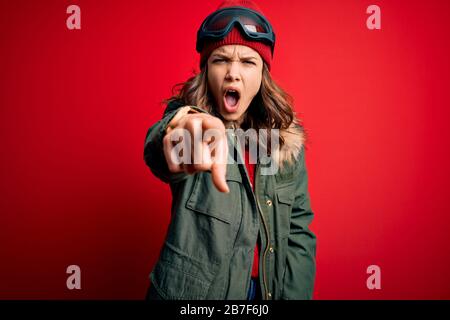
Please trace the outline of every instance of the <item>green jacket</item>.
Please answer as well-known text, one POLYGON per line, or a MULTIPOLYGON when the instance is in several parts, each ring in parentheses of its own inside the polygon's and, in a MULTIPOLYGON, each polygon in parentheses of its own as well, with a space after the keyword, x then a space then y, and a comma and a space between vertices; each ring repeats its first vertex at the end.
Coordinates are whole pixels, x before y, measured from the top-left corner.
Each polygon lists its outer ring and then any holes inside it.
MULTIPOLYGON (((226 180, 230 190, 228 194, 220 193, 214 186, 209 172, 202 172, 191 175, 169 173, 164 156, 162 142, 168 124, 183 103, 173 102, 167 106, 163 118, 149 129, 145 140, 144 160, 156 176, 170 185, 173 198, 170 222, 165 241, 158 260, 150 275, 152 285, 160 299, 225 299, 246 300, 251 274, 254 247, 259 233, 261 241, 260 259, 259 263, 261 292, 263 299, 311 299, 315 280, 315 263, 316 237, 308 228, 313 218, 307 184, 307 175, 304 156, 303 132, 299 126, 293 127, 280 134, 286 142, 280 153, 280 160, 285 166, 274 175, 261 175, 261 165, 257 164, 255 172, 255 190, 254 193, 244 164, 227 164, 226 180)), ((235 150, 229 136, 229 151, 235 150)))

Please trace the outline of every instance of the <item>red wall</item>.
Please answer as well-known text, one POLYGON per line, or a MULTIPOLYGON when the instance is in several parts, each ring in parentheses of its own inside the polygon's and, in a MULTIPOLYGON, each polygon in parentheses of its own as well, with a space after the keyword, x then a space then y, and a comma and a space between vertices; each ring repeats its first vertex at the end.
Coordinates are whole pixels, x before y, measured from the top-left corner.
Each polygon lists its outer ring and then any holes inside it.
MULTIPOLYGON (((198 56, 195 51, 196 30, 203 18, 217 7, 219 1, 0 1, 0 142, 0 298, 109 299, 142 299, 148 284, 148 275, 157 257, 169 219, 170 196, 168 187, 152 176, 142 159, 144 138, 148 127, 159 119, 164 108, 159 102, 170 96, 172 85, 186 79, 197 68, 198 56), (66 289, 66 267, 72 264, 81 266, 82 290, 66 289), (72 3, 81 7, 81 30, 67 30, 66 9, 72 3)), ((278 32, 272 74, 295 99, 296 107, 310 134, 307 157, 312 205, 316 215, 312 228, 318 237, 315 299, 383 299, 450 298, 450 203, 448 195, 449 178, 450 60, 449 28, 450 1, 272 1, 258 1, 278 32), (381 30, 367 30, 365 9, 373 3, 381 7, 381 30), (373 263, 381 267, 381 290, 368 290, 366 268, 373 263)))

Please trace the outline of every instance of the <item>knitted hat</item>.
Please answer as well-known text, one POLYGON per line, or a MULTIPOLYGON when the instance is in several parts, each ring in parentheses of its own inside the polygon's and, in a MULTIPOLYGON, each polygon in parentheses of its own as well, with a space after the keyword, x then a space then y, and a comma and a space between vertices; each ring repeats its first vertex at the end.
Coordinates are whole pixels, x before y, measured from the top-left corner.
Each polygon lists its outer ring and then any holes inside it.
MULTIPOLYGON (((270 71, 272 56, 272 49, 267 43, 256 40, 251 40, 245 37, 239 29, 235 27, 232 29, 225 38, 217 41, 206 41, 200 54, 200 68, 204 65, 212 52, 220 46, 234 44, 247 46, 257 51, 267 66, 270 71)), ((237 6, 249 8, 263 15, 264 15, 258 6, 251 0, 225 0, 217 9, 217 10, 228 7, 233 7, 237 6)))

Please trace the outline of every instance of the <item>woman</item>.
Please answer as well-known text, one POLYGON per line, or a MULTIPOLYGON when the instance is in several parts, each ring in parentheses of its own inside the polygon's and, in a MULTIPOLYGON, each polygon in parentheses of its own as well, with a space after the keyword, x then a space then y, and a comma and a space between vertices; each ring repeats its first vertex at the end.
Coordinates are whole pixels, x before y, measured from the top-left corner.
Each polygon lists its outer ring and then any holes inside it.
POLYGON ((173 199, 171 220, 159 258, 150 276, 152 282, 148 294, 148 299, 311 299, 314 287, 316 238, 309 228, 313 215, 310 204, 304 155, 305 132, 295 117, 289 97, 272 79, 270 73, 275 37, 271 25, 252 1, 236 0, 225 2, 202 23, 197 36, 197 50, 200 54, 201 71, 182 85, 177 95, 169 99, 163 118, 149 129, 145 144, 144 158, 153 173, 163 181, 170 184, 173 199), (263 163, 261 153, 256 156, 249 145, 256 140, 259 150, 263 150, 270 156, 270 165, 276 169, 267 174, 267 161, 263 163), (254 130, 247 143, 239 143, 230 129, 254 130), (208 130, 213 130, 214 134, 207 137, 208 130))

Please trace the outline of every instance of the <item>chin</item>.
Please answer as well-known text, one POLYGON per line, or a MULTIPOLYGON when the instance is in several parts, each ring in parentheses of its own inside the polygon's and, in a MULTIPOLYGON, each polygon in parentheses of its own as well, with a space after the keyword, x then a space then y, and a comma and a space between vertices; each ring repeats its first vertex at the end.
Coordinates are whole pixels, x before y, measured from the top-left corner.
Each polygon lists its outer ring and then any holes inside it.
POLYGON ((236 114, 229 114, 223 115, 222 113, 222 117, 227 121, 240 122, 239 120, 241 120, 242 116, 242 114, 238 114, 234 113, 236 114))
POLYGON ((229 121, 238 121, 236 120, 240 119, 241 115, 235 114, 228 114, 222 117, 225 117, 223 118, 229 121))

